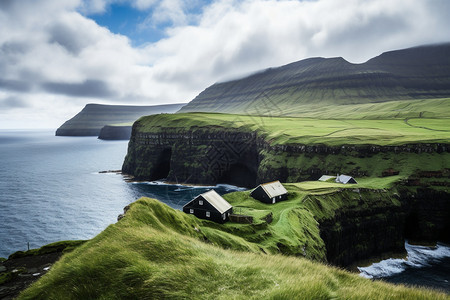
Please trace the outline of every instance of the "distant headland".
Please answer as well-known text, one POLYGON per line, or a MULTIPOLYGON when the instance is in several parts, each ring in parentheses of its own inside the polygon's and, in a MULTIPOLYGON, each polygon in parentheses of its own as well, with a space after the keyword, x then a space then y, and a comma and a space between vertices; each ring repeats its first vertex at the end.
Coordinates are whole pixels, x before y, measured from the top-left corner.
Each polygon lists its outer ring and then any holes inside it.
POLYGON ((99 136, 103 127, 107 125, 121 125, 114 127, 120 131, 117 138, 116 138, 109 128, 105 131, 104 136, 108 139, 129 139, 131 131, 131 124, 141 116, 162 113, 174 113, 186 104, 180 103, 182 104, 173 104, 150 106, 133 106, 115 105, 87 104, 79 113, 59 127, 56 131, 56 136, 99 136))

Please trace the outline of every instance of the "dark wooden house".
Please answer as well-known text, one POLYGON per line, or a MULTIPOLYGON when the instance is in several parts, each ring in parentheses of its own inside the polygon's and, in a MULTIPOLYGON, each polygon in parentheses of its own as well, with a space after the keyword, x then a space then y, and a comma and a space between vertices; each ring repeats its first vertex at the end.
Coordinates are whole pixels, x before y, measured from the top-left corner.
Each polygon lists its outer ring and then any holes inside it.
POLYGON ((283 200, 286 200, 288 192, 284 187, 279 181, 269 182, 270 183, 261 184, 252 191, 250 195, 254 198, 262 202, 267 203, 271 203, 273 204, 283 200))
POLYGON ((185 205, 183 207, 183 212, 195 215, 196 217, 213 221, 220 223, 224 223, 229 220, 229 216, 233 213, 233 209, 231 205, 222 197, 214 190, 209 191, 199 195, 185 205))
POLYGON ((346 175, 337 175, 336 179, 336 183, 349 184, 357 184, 357 182, 353 177, 346 175))

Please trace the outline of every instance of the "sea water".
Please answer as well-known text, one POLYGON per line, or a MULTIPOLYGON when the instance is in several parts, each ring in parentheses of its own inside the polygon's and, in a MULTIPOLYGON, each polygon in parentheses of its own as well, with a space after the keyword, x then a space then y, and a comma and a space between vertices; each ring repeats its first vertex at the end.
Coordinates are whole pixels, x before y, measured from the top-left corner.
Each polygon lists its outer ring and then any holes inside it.
POLYGON ((101 171, 120 170, 127 151, 128 141, 105 141, 92 137, 55 137, 53 131, 2 131, 0 135, 0 257, 6 257, 15 251, 28 249, 28 243, 31 248, 37 248, 49 243, 64 240, 90 239, 99 233, 109 225, 117 221, 117 216, 122 213, 124 207, 142 196, 155 198, 177 209, 181 209, 183 205, 199 194, 213 188, 220 194, 237 190, 238 187, 223 185, 212 187, 192 187, 177 185, 165 185, 158 182, 154 183, 125 182, 123 176, 113 173, 98 173, 101 171))
MULTIPOLYGON (((104 141, 91 137, 55 137, 53 131, 11 131, 0 131, 0 257, 5 257, 18 250, 27 250, 29 242, 30 248, 37 248, 48 243, 64 240, 90 239, 99 233, 110 224, 115 223, 119 214, 123 212, 123 207, 143 196, 155 198, 176 209, 181 209, 183 205, 199 194, 213 188, 221 194, 241 189, 233 186, 221 185, 210 187, 198 187, 179 185, 167 185, 160 182, 126 182, 122 176, 115 173, 99 173, 99 171, 120 170, 127 151, 128 141, 104 141)), ((450 247, 440 244, 435 249, 405 244, 409 259, 405 260, 392 259, 361 269, 361 276, 398 283, 429 286, 450 292, 449 284, 450 276, 450 247)))
POLYGON ((406 240, 405 249, 408 255, 403 259, 387 259, 371 265, 367 267, 359 267, 360 275, 367 278, 378 280, 382 280, 393 283, 400 283, 415 286, 424 286, 442 290, 450 294, 450 246, 439 243, 434 247, 415 245, 409 244, 406 240))

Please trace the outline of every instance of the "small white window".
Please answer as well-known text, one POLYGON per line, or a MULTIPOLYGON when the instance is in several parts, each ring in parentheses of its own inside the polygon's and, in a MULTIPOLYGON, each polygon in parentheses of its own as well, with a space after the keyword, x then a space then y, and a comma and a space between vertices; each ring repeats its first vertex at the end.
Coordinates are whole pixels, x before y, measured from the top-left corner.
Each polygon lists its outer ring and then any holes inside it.
POLYGON ((226 214, 223 214, 222 216, 224 221, 226 218, 226 214))
POLYGON ((199 200, 199 205, 203 205, 203 200, 199 200))
POLYGON ((190 214, 193 214, 194 213, 194 209, 190 209, 190 214))
POLYGON ((276 198, 274 197, 272 200, 273 205, 276 201, 276 198))
POLYGON ((210 212, 208 210, 206 213, 206 217, 210 217, 210 212))

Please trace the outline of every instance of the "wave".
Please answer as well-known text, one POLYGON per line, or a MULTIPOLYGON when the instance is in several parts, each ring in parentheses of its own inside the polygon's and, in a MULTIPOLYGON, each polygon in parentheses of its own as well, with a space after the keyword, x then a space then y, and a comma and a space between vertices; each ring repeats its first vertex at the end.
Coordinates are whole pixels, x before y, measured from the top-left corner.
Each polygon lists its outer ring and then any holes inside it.
POLYGON ((131 184, 138 185, 157 185, 168 186, 177 187, 179 188, 174 191, 182 191, 194 189, 212 189, 219 188, 223 189, 227 191, 243 191, 248 190, 245 188, 227 184, 218 184, 213 186, 199 185, 180 184, 174 183, 170 183, 163 181, 158 180, 156 181, 142 181, 131 182, 131 184))
POLYGON ((225 189, 223 190, 232 191, 243 191, 247 190, 247 188, 241 187, 236 186, 227 184, 218 184, 214 187, 221 188, 225 189))
POLYGON ((402 272, 409 268, 423 268, 440 262, 444 258, 450 257, 450 246, 439 243, 434 247, 429 247, 416 245, 412 245, 405 241, 405 250, 407 251, 407 255, 406 259, 387 259, 371 265, 367 267, 358 267, 361 276, 366 278, 375 279, 389 277, 402 272))

